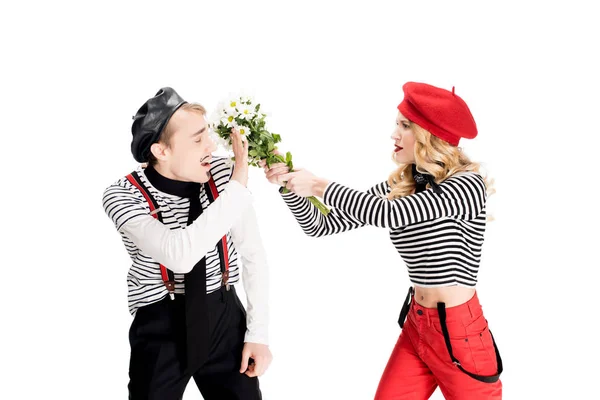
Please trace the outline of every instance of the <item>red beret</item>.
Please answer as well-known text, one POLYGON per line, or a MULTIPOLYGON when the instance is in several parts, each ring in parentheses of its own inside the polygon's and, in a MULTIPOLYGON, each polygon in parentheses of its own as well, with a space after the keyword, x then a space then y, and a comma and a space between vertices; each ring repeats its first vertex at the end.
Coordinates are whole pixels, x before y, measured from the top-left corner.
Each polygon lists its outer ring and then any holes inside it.
POLYGON ((403 85, 404 97, 403 101, 398 105, 398 109, 405 117, 428 131, 432 134, 446 141, 452 145, 457 146, 461 138, 471 139, 477 137, 477 128, 473 117, 466 103, 459 96, 454 93, 454 88, 450 91, 422 83, 408 82, 403 85))

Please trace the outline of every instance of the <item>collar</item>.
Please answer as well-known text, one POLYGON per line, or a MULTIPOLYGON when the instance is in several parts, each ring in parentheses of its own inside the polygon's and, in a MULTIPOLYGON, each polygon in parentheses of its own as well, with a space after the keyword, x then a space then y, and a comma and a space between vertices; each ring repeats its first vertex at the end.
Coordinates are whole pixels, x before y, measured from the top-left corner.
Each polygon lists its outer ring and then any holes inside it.
POLYGON ((144 170, 145 175, 153 186, 158 190, 165 193, 185 198, 189 198, 198 197, 200 193, 201 187, 201 183, 179 181, 164 177, 151 166, 149 165, 144 170))

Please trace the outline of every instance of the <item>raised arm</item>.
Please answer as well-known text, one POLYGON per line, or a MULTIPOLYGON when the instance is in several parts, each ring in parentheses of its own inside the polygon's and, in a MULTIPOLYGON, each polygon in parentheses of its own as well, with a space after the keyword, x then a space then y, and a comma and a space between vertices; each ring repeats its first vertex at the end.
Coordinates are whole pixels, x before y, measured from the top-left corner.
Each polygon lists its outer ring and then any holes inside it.
MULTIPOLYGON (((307 198, 299 196, 292 192, 280 194, 290 210, 305 233, 309 236, 318 237, 341 233, 367 225, 360 220, 355 218, 351 213, 348 213, 339 207, 334 207, 327 216, 323 215, 307 198)), ((366 193, 376 198, 384 197, 389 191, 388 182, 383 182, 370 188, 366 193)))
POLYGON ((449 178, 440 184, 442 191, 439 195, 432 190, 428 190, 393 200, 389 200, 375 196, 370 193, 361 192, 341 185, 335 182, 329 182, 323 194, 323 199, 326 204, 344 212, 360 223, 380 227, 397 228, 430 220, 447 217, 468 220, 474 219, 481 213, 485 206, 486 196, 486 189, 483 179, 479 174, 469 172, 458 174, 449 178))
POLYGON ((182 229, 172 230, 167 227, 150 215, 143 199, 124 183, 112 185, 105 190, 103 197, 104 210, 113 221, 118 230, 122 232, 135 243, 139 249, 175 273, 188 273, 200 259, 206 255, 216 244, 220 238, 227 233, 252 202, 252 197, 248 189, 236 180, 231 180, 216 200, 190 225, 182 229))

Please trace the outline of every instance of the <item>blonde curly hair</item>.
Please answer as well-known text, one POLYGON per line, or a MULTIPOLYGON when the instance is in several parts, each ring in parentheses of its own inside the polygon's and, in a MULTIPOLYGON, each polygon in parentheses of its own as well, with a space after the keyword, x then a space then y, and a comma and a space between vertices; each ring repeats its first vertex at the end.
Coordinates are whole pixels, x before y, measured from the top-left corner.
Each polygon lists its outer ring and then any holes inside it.
MULTIPOLYGON (((481 174, 480 169, 480 164, 471 161, 461 148, 451 145, 447 142, 433 135, 425 129, 411 121, 409 123, 415 138, 414 151, 417 171, 432 175, 437 185, 457 173, 469 171, 481 174)), ((391 191, 386 198, 390 200, 408 195, 413 193, 416 185, 412 173, 412 165, 397 163, 392 153, 392 159, 400 166, 389 176, 388 181, 391 191)), ((494 194, 493 181, 482 175, 486 186, 487 194, 494 194)))

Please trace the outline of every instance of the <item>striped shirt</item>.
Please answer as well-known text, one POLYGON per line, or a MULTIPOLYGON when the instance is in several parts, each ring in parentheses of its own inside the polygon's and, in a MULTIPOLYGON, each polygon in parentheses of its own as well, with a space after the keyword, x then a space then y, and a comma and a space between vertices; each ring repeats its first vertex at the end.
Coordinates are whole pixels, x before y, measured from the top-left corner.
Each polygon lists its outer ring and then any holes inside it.
POLYGON ((164 191, 182 193, 172 189, 189 183, 170 180, 161 176, 149 180, 145 169, 137 168, 140 179, 157 202, 162 216, 162 223, 150 215, 150 207, 142 194, 125 176, 106 188, 103 197, 104 210, 113 222, 119 233, 132 262, 127 277, 129 310, 132 315, 141 307, 162 300, 168 293, 161 276, 159 262, 174 273, 176 295, 185 294, 184 276, 193 269, 200 259, 206 257, 206 293, 212 293, 222 286, 221 264, 217 243, 226 235, 229 264, 229 284, 235 284, 240 281, 240 273, 247 301, 245 342, 269 344, 268 332, 269 318, 269 278, 267 260, 249 190, 236 180, 230 180, 233 171, 225 158, 212 156, 210 172, 220 195, 210 204, 204 185, 200 185, 200 201, 204 212, 188 225, 190 200, 164 191), (158 190, 153 182, 163 190, 158 190))
MULTIPOLYGON (((128 286, 128 299, 130 313, 134 314, 139 307, 153 303, 161 299, 168 293, 163 283, 160 271, 160 264, 138 248, 122 229, 123 225, 141 215, 147 216, 150 212, 147 202, 140 191, 131 184, 124 176, 105 190, 103 198, 103 205, 106 212, 113 221, 119 233, 132 262, 127 278, 128 286)), ((158 191, 150 182, 144 173, 144 168, 138 167, 137 172, 145 186, 156 200, 162 211, 163 224, 171 230, 181 229, 187 226, 188 214, 190 203, 189 199, 158 191)), ((215 241, 215 246, 206 254, 207 294, 217 290, 221 285, 220 259, 215 241)), ((225 163, 224 159, 214 158, 210 170, 219 192, 223 190, 230 177, 231 170, 225 163)), ((238 260, 237 251, 228 232, 227 237, 229 259, 230 283, 235 283, 239 281, 238 260)), ((184 274, 175 273, 175 294, 184 294, 184 274)), ((205 211, 210 203, 203 185, 200 197, 202 207, 205 211)))
POLYGON ((383 182, 364 192, 351 189, 331 181, 323 194, 324 203, 333 208, 327 216, 322 215, 307 199, 291 193, 282 194, 283 198, 303 230, 309 236, 317 237, 344 232, 367 225, 388 228, 391 240, 407 266, 410 280, 413 284, 424 287, 438 287, 455 285, 472 287, 476 285, 486 224, 486 189, 482 176, 473 172, 462 172, 454 175, 439 184, 442 191, 439 195, 430 189, 393 200, 384 197, 391 191, 388 182, 383 182))

